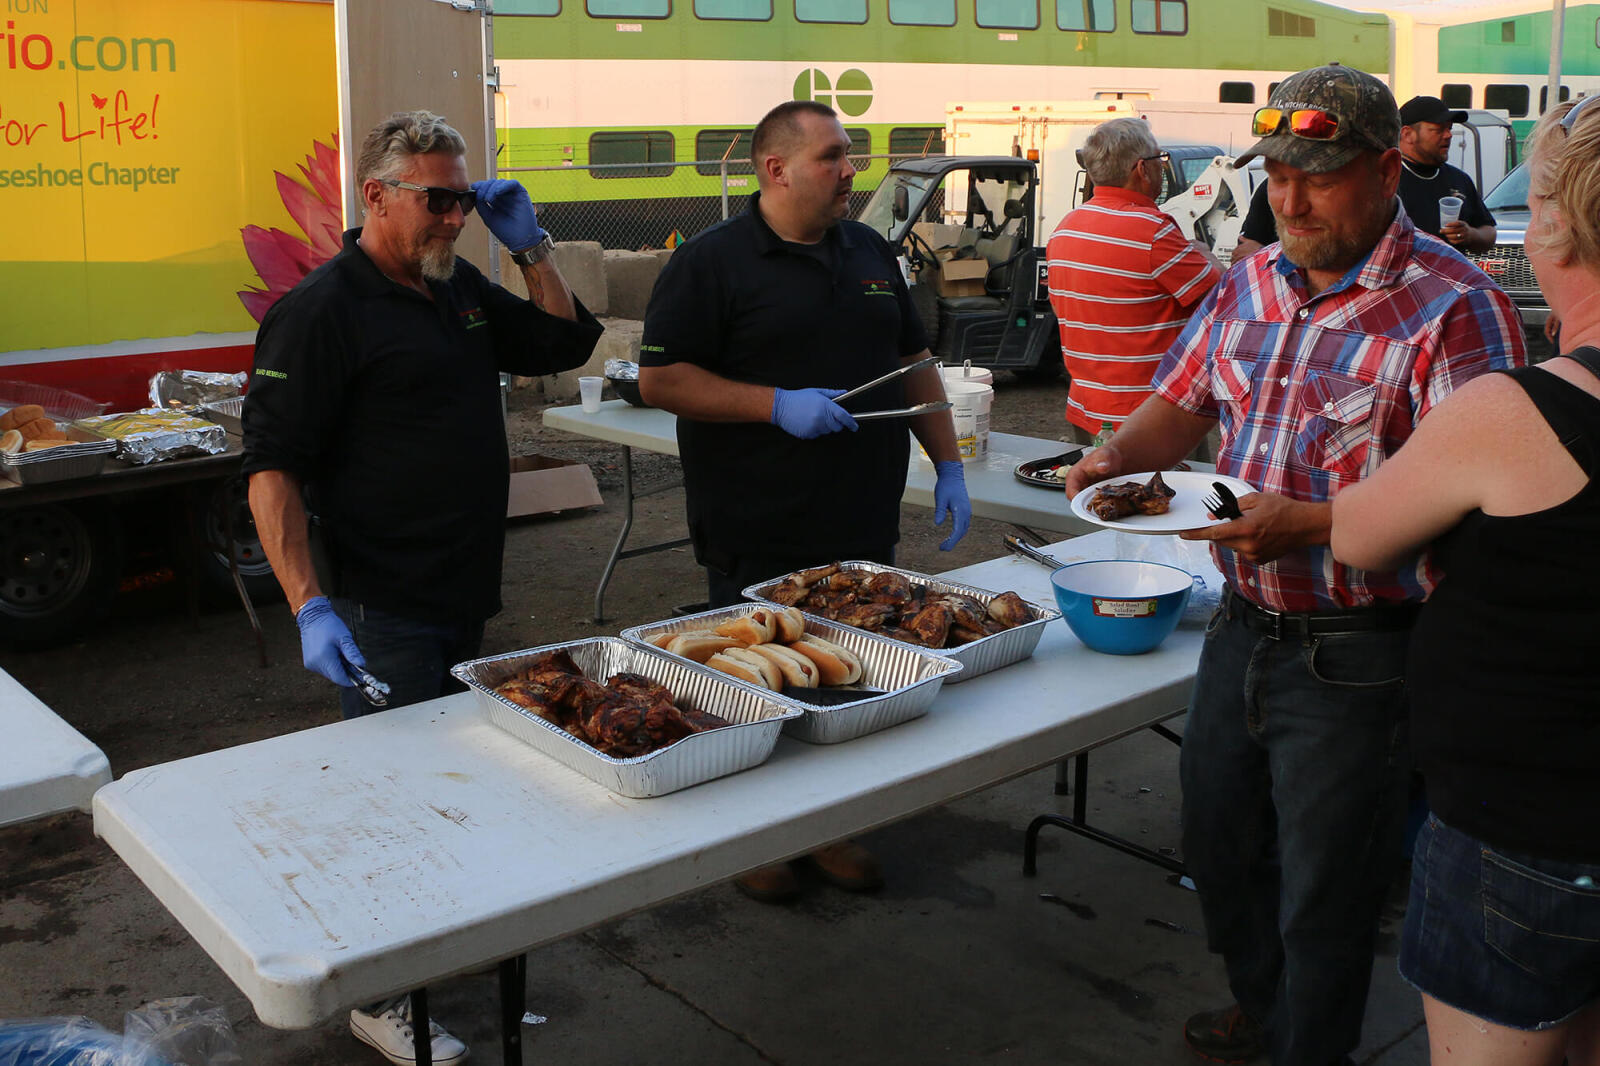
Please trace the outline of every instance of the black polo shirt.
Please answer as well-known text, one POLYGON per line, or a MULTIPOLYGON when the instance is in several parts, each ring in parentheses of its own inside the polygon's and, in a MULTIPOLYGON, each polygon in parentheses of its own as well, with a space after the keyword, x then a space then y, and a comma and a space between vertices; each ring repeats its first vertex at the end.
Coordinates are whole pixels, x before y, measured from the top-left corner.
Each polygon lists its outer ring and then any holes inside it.
POLYGON ((1447 196, 1455 196, 1463 200, 1460 220, 1473 227, 1496 224, 1493 215, 1485 206, 1471 177, 1459 169, 1448 164, 1441 164, 1436 169, 1406 161, 1402 168, 1398 193, 1406 212, 1417 229, 1439 238, 1441 233, 1438 199, 1447 196), (1419 176, 1419 172, 1430 175, 1426 178, 1419 176))
MULTIPOLYGON (((731 380, 790 389, 809 387, 852 388, 896 368, 902 359, 928 347, 895 256, 884 239, 865 225, 846 220, 829 229, 819 245, 794 244, 780 239, 759 215, 757 193, 742 213, 699 234, 674 252, 657 280, 644 321, 641 362, 652 367, 687 361, 731 380)), ((859 428, 803 442, 769 423, 712 423, 678 419, 678 437, 685 478, 689 527, 700 561, 755 551, 816 557, 818 562, 896 543, 909 451, 908 421, 902 419, 861 423, 859 428)), ((904 406, 899 381, 864 394, 849 405, 857 411, 904 406)))
POLYGON ((448 283, 429 283, 434 300, 386 278, 355 243, 361 230, 350 230, 341 253, 315 270, 271 308, 258 331, 251 384, 243 409, 244 473, 283 469, 305 484, 309 505, 322 521, 338 570, 337 588, 323 590, 407 617, 454 622, 478 622, 498 612, 509 464, 497 373, 537 375, 575 368, 587 360, 603 329, 580 304, 578 323, 553 316, 487 280, 474 266, 460 258, 448 283))

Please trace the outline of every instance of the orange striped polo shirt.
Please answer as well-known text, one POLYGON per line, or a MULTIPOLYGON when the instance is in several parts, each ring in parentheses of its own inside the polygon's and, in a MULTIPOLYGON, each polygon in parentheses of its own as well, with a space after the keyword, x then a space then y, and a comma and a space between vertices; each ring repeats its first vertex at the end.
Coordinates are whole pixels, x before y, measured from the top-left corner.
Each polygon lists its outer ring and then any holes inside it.
POLYGON ((1146 195, 1121 187, 1099 186, 1090 201, 1066 215, 1050 238, 1047 246, 1049 299, 1058 320, 1061 347, 1071 380, 1066 418, 1092 433, 1106 420, 1117 426, 1150 394, 1152 375, 1195 307, 1220 278, 1217 269, 1183 237, 1175 222, 1146 195))

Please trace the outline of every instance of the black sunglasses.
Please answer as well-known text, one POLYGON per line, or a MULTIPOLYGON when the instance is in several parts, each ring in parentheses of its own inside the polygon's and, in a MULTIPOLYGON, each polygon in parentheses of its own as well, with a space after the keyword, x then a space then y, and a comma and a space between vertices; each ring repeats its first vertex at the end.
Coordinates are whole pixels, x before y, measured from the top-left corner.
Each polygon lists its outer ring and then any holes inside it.
POLYGON ((446 215, 453 206, 459 205, 464 216, 472 213, 476 205, 477 193, 471 189, 460 191, 446 187, 423 186, 394 179, 380 179, 383 183, 391 186, 426 193, 426 205, 429 212, 436 215, 446 215))

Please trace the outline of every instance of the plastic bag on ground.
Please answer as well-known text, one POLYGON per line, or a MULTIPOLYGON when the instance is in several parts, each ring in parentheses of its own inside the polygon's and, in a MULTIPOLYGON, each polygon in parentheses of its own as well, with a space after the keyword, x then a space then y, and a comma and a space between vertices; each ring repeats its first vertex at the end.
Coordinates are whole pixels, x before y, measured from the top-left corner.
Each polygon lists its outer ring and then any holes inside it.
POLYGON ((63 1017, 0 1021, 0 1066, 238 1066, 242 1061, 231 1026, 223 1009, 207 999, 199 996, 159 999, 125 1015, 123 1034, 115 1034, 84 1017, 63 1017))

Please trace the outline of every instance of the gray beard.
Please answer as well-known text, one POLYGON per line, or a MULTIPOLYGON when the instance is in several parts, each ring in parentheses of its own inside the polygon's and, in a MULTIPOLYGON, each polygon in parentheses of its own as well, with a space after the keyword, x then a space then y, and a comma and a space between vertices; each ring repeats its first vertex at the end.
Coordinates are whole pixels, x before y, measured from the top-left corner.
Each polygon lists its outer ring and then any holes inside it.
POLYGON ((448 282, 454 273, 456 256, 453 245, 445 244, 432 244, 422 255, 420 266, 423 277, 431 281, 448 282))

